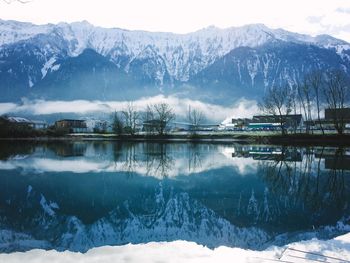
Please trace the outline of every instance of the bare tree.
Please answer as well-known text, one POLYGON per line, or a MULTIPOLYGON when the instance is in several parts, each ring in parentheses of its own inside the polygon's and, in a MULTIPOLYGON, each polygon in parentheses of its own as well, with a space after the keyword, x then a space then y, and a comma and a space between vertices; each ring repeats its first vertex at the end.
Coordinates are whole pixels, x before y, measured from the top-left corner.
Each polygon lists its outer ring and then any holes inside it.
POLYGON ((323 126, 321 120, 320 114, 321 110, 320 104, 322 99, 322 93, 324 81, 323 77, 322 72, 318 71, 316 71, 310 74, 309 74, 305 77, 307 82, 311 88, 312 92, 312 97, 314 97, 316 102, 317 113, 317 117, 319 125, 323 135, 324 135, 324 131, 323 126))
POLYGON ((124 124, 122 118, 121 118, 119 113, 115 111, 112 117, 112 128, 113 132, 119 135, 121 135, 123 132, 124 128, 124 124))
POLYGON ((281 127, 282 135, 286 134, 285 124, 286 120, 286 116, 291 112, 292 108, 292 98, 291 94, 292 92, 288 84, 283 86, 272 86, 267 92, 259 104, 259 108, 264 112, 272 115, 277 117, 279 121, 281 127))
MULTIPOLYGON (((291 90, 291 100, 293 112, 295 115, 301 112, 301 108, 298 112, 299 105, 300 106, 298 102, 298 85, 293 85, 292 89, 291 90)), ((296 133, 298 128, 298 124, 296 123, 293 125, 294 133, 296 133)))
POLYGON ((160 103, 154 105, 155 117, 156 122, 157 120, 157 124, 155 127, 159 135, 164 135, 166 127, 168 126, 171 121, 175 119, 175 115, 171 107, 166 103, 160 103))
POLYGON ((144 112, 142 117, 144 126, 144 129, 146 133, 151 133, 155 132, 155 129, 153 124, 155 120, 155 116, 154 107, 151 105, 147 105, 147 106, 144 112))
POLYGON ((350 90, 349 89, 349 82, 345 75, 342 71, 333 71, 327 74, 327 80, 325 84, 324 90, 324 94, 328 105, 328 107, 331 112, 331 117, 333 121, 334 126, 338 133, 339 134, 343 134, 345 127, 345 119, 346 117, 343 111, 347 105, 346 104, 348 103, 350 90))
POLYGON ((137 130, 137 126, 139 123, 140 117, 140 113, 137 111, 132 102, 129 102, 126 107, 122 112, 123 118, 124 116, 125 126, 125 131, 130 134, 133 135, 135 134, 137 130))
POLYGON ((304 112, 304 118, 306 122, 306 133, 309 133, 310 131, 310 125, 312 121, 312 117, 311 100, 311 86, 307 80, 306 77, 303 82, 298 84, 297 85, 298 94, 300 105, 301 105, 304 112))
POLYGON ((191 109, 190 105, 189 107, 188 112, 188 122, 190 123, 191 127, 191 132, 194 133, 198 130, 199 126, 203 123, 204 119, 204 114, 200 111, 195 109, 191 109))

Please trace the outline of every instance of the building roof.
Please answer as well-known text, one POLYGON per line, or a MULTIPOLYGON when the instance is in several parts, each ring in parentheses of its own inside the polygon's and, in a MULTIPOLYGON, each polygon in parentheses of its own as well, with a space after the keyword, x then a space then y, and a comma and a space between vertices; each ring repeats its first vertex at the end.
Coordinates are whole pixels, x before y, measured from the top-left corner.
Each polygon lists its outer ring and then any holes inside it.
POLYGON ((33 122, 25 118, 19 117, 7 117, 7 120, 14 123, 33 123, 33 122))
MULTIPOLYGON (((278 115, 254 115, 252 121, 250 122, 255 123, 273 123, 280 122, 280 116, 278 115)), ((290 114, 288 115, 282 115, 282 118, 286 119, 284 120, 286 121, 290 121, 292 120, 297 122, 300 123, 302 119, 302 115, 300 114, 290 114)))

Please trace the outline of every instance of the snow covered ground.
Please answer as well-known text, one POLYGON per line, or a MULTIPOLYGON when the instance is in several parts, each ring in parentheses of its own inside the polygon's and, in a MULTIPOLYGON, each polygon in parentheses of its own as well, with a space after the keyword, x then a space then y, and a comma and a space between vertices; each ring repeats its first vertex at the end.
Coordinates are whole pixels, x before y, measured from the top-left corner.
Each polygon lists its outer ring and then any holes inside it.
POLYGON ((152 262, 168 262, 172 263, 179 262, 199 262, 203 263, 210 262, 218 262, 222 263, 229 262, 247 262, 251 263, 260 262, 327 262, 331 263, 342 262, 350 262, 350 233, 327 241, 323 241, 315 239, 290 244, 284 247, 271 247, 264 251, 253 251, 236 248, 222 247, 212 250, 192 242, 180 241, 158 243, 154 242, 145 244, 117 246, 113 247, 107 246, 91 249, 85 254, 65 251, 67 252, 48 251, 36 249, 23 253, 0 254, 0 262, 13 263, 20 263, 24 262, 28 263, 55 262, 73 263, 112 262, 126 262, 124 263, 139 262, 145 263, 152 262), (299 251, 305 251, 314 253, 315 254, 305 253, 299 251))

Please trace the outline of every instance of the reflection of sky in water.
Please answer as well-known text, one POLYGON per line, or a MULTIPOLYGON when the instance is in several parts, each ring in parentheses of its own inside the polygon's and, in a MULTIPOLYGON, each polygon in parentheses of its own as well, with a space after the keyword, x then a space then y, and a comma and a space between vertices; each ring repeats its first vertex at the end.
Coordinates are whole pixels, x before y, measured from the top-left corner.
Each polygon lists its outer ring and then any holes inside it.
MULTIPOLYGON (((49 153, 52 156, 47 157, 48 153, 46 152, 35 151, 33 154, 20 156, 21 155, 13 156, 5 161, 0 161, 0 170, 20 169, 24 172, 33 172, 37 173, 52 172, 71 172, 76 173, 99 172, 122 172, 131 171, 143 175, 158 176, 157 168, 161 159, 165 156, 153 156, 153 160, 148 160, 147 155, 142 148, 135 145, 120 157, 120 160, 113 160, 113 150, 110 146, 104 149, 94 149, 91 145, 83 151, 83 156, 69 157, 62 157, 49 153)), ((258 161, 248 158, 238 158, 232 157, 232 153, 236 150, 231 146, 217 146, 199 147, 199 149, 191 149, 190 147, 185 146, 179 148, 174 151, 170 151, 164 154, 169 158, 170 167, 167 172, 167 176, 174 177, 178 175, 187 175, 225 167, 229 167, 235 170, 239 174, 243 175, 256 172, 258 164, 258 161)))

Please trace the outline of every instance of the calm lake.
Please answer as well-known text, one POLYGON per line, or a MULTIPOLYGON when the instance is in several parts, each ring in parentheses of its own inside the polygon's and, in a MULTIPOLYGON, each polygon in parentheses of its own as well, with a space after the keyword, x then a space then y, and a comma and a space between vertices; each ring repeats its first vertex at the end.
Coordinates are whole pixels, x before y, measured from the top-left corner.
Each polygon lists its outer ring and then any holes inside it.
POLYGON ((262 250, 273 244, 280 245, 313 237, 328 239, 349 231, 345 226, 350 219, 350 149, 326 147, 289 147, 258 145, 187 143, 151 143, 91 142, 40 142, 2 141, 0 145, 0 252, 24 251, 35 248, 78 251, 83 252, 98 246, 180 240, 193 241, 214 249, 221 245, 262 250))

